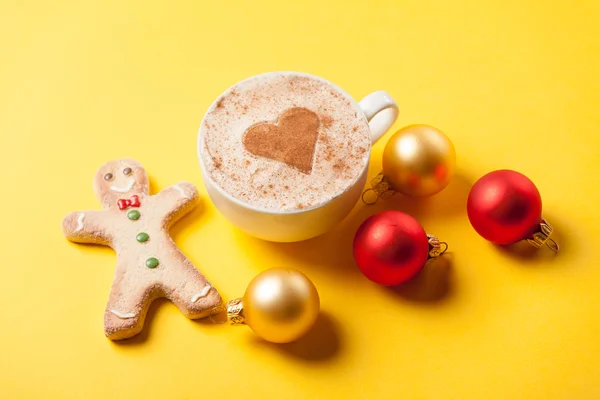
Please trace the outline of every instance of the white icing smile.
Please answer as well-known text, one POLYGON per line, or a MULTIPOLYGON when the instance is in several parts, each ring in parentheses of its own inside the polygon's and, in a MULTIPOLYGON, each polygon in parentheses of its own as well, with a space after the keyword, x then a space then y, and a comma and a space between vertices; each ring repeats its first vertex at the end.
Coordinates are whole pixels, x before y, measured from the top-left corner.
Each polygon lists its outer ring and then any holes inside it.
POLYGON ((134 184, 134 180, 129 180, 129 182, 126 187, 121 188, 113 185, 113 186, 110 187, 110 189, 116 192, 122 193, 126 193, 129 191, 130 191, 134 184))

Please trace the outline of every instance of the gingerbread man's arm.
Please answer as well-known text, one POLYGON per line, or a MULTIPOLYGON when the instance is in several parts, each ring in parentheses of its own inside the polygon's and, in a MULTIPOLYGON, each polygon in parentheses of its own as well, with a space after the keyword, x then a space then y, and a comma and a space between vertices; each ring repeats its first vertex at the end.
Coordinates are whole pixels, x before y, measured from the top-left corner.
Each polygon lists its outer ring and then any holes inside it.
POLYGON ((169 225, 175 222, 194 208, 199 202, 199 195, 195 186, 188 182, 182 182, 164 189, 156 195, 157 199, 168 199, 164 202, 167 204, 166 217, 167 224, 169 225))
POLYGON ((68 214, 63 220, 62 225, 64 235, 71 241, 81 243, 93 243, 97 244, 110 245, 111 239, 108 229, 107 218, 107 211, 81 211, 68 214))

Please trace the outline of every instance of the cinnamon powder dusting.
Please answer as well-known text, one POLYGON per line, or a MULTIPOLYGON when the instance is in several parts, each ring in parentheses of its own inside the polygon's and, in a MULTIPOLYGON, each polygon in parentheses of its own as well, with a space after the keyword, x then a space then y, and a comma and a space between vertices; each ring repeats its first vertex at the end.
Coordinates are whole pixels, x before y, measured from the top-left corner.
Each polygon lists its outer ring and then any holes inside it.
POLYGON ((217 157, 212 157, 212 160, 214 165, 217 169, 221 167, 222 163, 222 159, 216 158, 217 157))
POLYGON ((249 128, 243 136, 243 145, 251 154, 282 162, 299 170, 306 174, 310 174, 312 170, 312 164, 320 121, 318 117, 314 112, 304 108, 290 108, 281 114, 277 125, 261 122, 249 128))
POLYGON ((333 119, 331 116, 327 115, 321 115, 321 122, 323 126, 323 127, 327 128, 331 126, 333 123, 333 119))
POLYGON ((344 172, 347 168, 348 170, 348 166, 342 159, 338 159, 332 166, 334 170, 340 173, 344 172))

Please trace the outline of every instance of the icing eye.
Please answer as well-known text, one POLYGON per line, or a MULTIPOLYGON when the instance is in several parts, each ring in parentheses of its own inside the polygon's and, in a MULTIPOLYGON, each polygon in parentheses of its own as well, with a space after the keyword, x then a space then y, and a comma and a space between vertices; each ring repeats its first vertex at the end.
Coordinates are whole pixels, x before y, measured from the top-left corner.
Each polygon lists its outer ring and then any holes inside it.
POLYGON ((108 174, 104 175, 104 180, 109 181, 113 179, 113 174, 111 173, 106 173, 108 174))
POLYGON ((128 167, 124 169, 123 172, 124 175, 130 175, 132 173, 132 169, 128 167))

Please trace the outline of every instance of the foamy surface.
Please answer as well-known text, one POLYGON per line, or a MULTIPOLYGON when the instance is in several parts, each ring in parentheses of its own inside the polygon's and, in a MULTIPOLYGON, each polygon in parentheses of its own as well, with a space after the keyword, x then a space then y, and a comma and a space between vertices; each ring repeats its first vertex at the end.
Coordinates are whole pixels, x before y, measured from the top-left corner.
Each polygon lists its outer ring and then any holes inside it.
POLYGON ((359 176, 368 160, 371 146, 368 124, 364 115, 353 107, 352 103, 328 83, 308 77, 284 74, 258 76, 240 83, 229 90, 209 109, 201 129, 202 156, 207 172, 214 181, 229 194, 248 204, 261 208, 280 211, 289 211, 317 207, 344 192, 359 176), (280 114, 291 107, 304 107, 318 114, 320 123, 311 173, 306 174, 284 163, 251 154, 243 146, 242 139, 246 129, 259 122, 276 123, 280 114))

